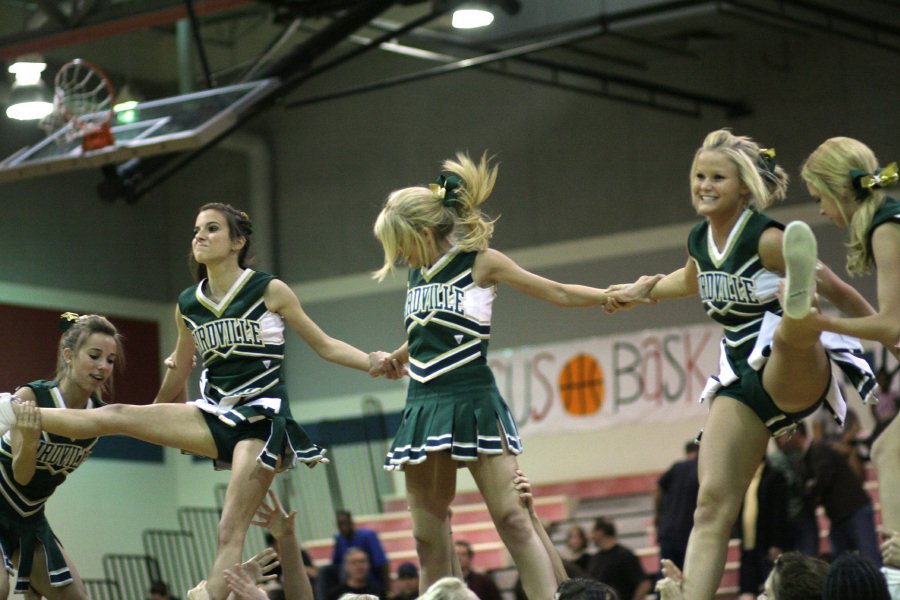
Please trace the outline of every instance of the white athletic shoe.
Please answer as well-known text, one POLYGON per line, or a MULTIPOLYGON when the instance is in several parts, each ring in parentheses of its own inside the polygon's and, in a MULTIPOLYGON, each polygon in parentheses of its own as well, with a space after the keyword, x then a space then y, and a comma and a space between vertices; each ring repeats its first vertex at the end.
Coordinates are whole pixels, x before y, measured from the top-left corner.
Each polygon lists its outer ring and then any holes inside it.
POLYGON ((14 396, 9 393, 0 393, 0 436, 5 435, 16 423, 16 416, 12 406, 14 396))
POLYGON ((813 233, 807 224, 801 221, 793 221, 787 225, 783 238, 783 252, 786 268, 783 307, 785 315, 794 319, 803 319, 809 312, 815 295, 816 287, 815 273, 817 258, 817 243, 813 233))

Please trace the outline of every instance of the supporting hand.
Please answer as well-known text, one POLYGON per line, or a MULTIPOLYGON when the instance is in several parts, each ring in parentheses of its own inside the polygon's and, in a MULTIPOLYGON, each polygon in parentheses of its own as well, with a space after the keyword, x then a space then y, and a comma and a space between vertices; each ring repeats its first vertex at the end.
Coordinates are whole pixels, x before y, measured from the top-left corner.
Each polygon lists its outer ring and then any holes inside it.
POLYGON ((269 573, 280 564, 276 552, 273 548, 266 548, 243 563, 242 567, 244 572, 258 585, 277 578, 277 574, 269 573))
POLYGON ((515 473, 516 475, 513 480, 514 487, 519 495, 519 499, 522 505, 531 512, 533 509, 534 498, 533 497, 530 481, 521 469, 516 469, 515 473))
POLYGON ((268 595, 254 583, 250 575, 248 575, 240 564, 236 564, 232 569, 224 569, 223 576, 230 589, 238 600, 268 600, 268 595))

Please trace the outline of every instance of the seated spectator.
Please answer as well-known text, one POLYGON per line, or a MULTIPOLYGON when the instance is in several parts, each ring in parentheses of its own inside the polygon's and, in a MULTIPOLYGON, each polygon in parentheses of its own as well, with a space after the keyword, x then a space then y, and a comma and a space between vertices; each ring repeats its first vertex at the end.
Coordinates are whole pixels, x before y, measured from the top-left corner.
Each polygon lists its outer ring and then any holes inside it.
POLYGON ((367 555, 370 566, 370 579, 386 590, 390 580, 389 563, 377 534, 374 530, 366 528, 357 528, 350 512, 345 510, 340 510, 335 513, 338 531, 335 537, 332 558, 332 567, 340 573, 346 552, 351 547, 363 550, 367 555))
POLYGON ((651 589, 651 584, 641 565, 640 561, 632 551, 618 543, 617 534, 615 526, 611 521, 603 517, 598 517, 595 522, 592 532, 593 541, 598 549, 597 553, 592 556, 589 567, 589 575, 596 580, 607 584, 615 590, 621 600, 642 600, 651 589))
POLYGON ((390 600, 413 600, 419 597, 419 574, 416 565, 410 562, 404 562, 398 566, 396 573, 396 579, 394 585, 394 594, 390 600))
MULTIPOLYGON (((781 555, 775 562, 766 582, 760 599, 771 600, 821 600, 829 565, 820 559, 809 557, 795 550, 781 555)), ((661 600, 685 600, 681 588, 682 580, 682 573, 670 560, 664 560, 662 571, 664 577, 655 585, 661 600)))
POLYGON ((654 497, 655 513, 655 521, 660 557, 673 561, 680 569, 683 565, 688 541, 693 525, 693 514, 696 509, 699 484, 697 471, 698 463, 698 446, 695 440, 689 440, 684 447, 684 459, 672 465, 659 479, 654 497))
POLYGON ((586 573, 588 568, 591 556, 588 551, 589 541, 586 533, 582 527, 577 525, 570 526, 566 533, 565 547, 560 553, 563 560, 575 564, 582 571, 586 573))
POLYGON ((838 557, 831 566, 825 580, 822 600, 890 600, 887 583, 883 574, 870 562, 858 554, 845 553, 838 557))
POLYGON ((821 600, 829 565, 821 560, 804 555, 798 552, 789 552, 780 556, 775 562, 764 587, 764 593, 767 600, 821 600))
POLYGON ((167 584, 163 581, 158 580, 152 582, 149 591, 149 600, 180 600, 176 597, 171 595, 167 584))
POLYGON ((604 583, 590 579, 584 578, 573 578, 561 583, 557 591, 556 600, 620 600, 615 591, 611 587, 604 583))
POLYGON ((473 593, 481 600, 501 600, 500 592, 493 580, 489 575, 477 572, 472 569, 472 564, 475 553, 470 543, 464 540, 458 540, 454 544, 464 582, 473 593))
POLYGON ((431 585, 420 598, 420 600, 479 600, 473 591, 468 588, 464 582, 457 578, 453 577, 445 577, 440 579, 431 585))
POLYGON ((343 561, 343 567, 345 575, 345 580, 329 590, 326 596, 326 600, 338 600, 343 594, 370 594, 384 600, 383 586, 378 582, 373 581, 371 577, 369 560, 366 552, 358 548, 351 547, 344 552, 343 561))

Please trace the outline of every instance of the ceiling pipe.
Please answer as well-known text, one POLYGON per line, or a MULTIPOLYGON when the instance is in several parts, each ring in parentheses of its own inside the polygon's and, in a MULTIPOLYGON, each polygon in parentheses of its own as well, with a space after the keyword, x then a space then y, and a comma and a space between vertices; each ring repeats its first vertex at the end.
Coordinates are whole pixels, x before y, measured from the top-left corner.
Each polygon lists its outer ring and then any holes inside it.
MULTIPOLYGON (((183 2, 179 0, 158 4, 152 9, 136 15, 133 8, 127 13, 120 12, 114 15, 107 10, 107 17, 101 22, 83 24, 73 28, 63 30, 53 27, 44 32, 40 30, 28 31, 0 39, 0 60, 8 60, 25 54, 37 52, 41 53, 56 48, 86 43, 151 28, 170 25, 182 19, 188 18, 188 12, 183 2)), ((206 16, 253 4, 254 0, 197 0, 194 6, 194 11, 197 16, 206 16)))

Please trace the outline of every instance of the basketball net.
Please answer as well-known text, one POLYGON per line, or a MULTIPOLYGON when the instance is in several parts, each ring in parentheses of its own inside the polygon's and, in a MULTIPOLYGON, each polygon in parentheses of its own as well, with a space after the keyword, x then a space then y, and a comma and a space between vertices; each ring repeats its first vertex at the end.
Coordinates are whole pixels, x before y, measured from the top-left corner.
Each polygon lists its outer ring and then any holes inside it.
POLYGON ((105 73, 98 67, 87 61, 76 59, 62 66, 55 79, 53 111, 41 121, 40 126, 50 135, 63 130, 55 138, 58 144, 69 143, 80 138, 83 152, 94 151, 114 144, 115 140, 110 128, 115 100, 114 88, 105 73))

